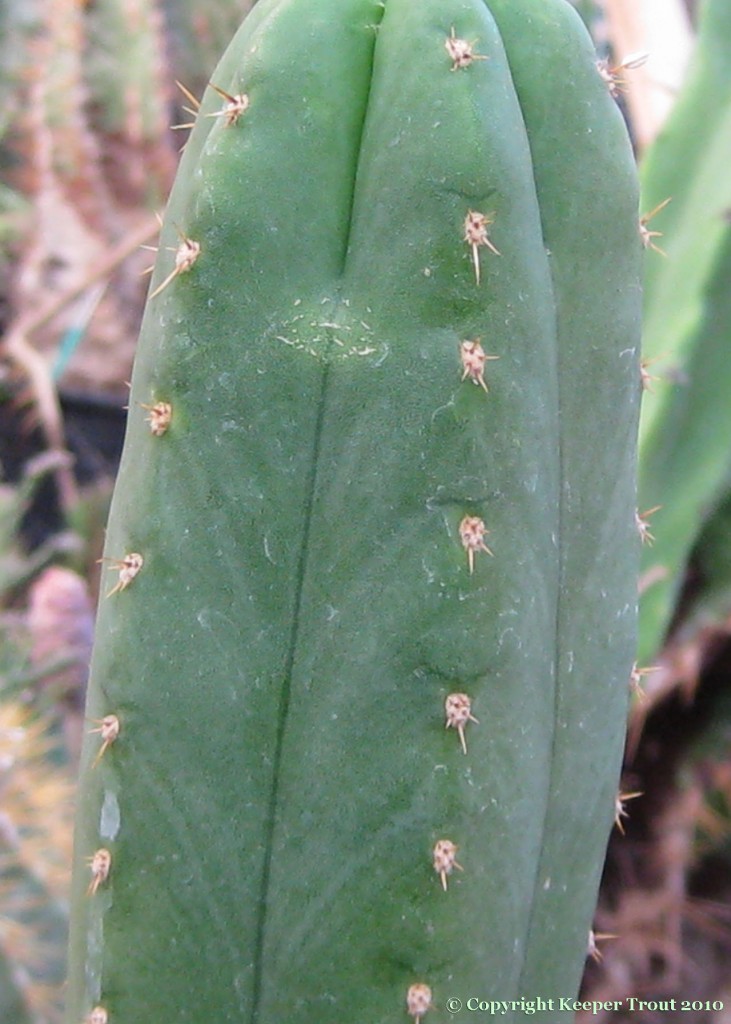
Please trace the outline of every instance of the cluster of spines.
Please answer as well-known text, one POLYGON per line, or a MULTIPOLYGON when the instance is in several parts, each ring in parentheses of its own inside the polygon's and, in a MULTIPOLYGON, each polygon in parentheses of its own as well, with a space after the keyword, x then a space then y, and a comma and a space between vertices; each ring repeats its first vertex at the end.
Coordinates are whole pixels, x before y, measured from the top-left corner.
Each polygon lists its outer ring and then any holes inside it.
MULTIPOLYGON (((482 278, 480 257, 482 248, 499 257, 500 252, 489 236, 488 229, 494 222, 495 214, 468 209, 464 219, 462 241, 469 247, 476 285, 480 286, 482 278)), ((470 381, 487 393, 489 389, 485 377, 485 363, 500 357, 486 354, 479 337, 460 341, 461 382, 470 381)), ((473 575, 476 556, 480 553, 493 554, 485 542, 485 537, 489 532, 483 520, 476 515, 464 515, 458 527, 459 539, 466 554, 469 573, 473 575)), ((466 693, 450 693, 444 703, 445 727, 456 729, 463 754, 467 756, 466 729, 469 722, 479 723, 473 714, 471 698, 466 693)), ((458 846, 451 838, 439 838, 432 849, 432 865, 444 891, 448 892, 448 879, 455 869, 464 871, 457 859, 458 846)), ((453 26, 444 44, 452 63, 451 72, 469 68, 475 60, 488 60, 487 56, 474 52, 475 43, 459 38, 453 26)), ((433 1006, 433 994, 429 985, 421 981, 413 984, 407 989, 406 1002, 407 1012, 418 1024, 433 1006)))

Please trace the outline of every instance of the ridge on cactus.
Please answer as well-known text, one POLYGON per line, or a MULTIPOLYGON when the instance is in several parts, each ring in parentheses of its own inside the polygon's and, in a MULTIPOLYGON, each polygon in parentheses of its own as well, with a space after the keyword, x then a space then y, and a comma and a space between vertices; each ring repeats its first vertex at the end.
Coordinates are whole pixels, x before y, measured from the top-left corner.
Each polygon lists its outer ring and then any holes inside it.
POLYGON ((121 576, 100 603, 77 824, 67 1024, 85 1020, 329 1024, 446 1021, 448 998, 488 993, 509 1003, 506 1021, 523 1019, 524 997, 555 998, 550 1024, 572 1019, 558 1001, 579 989, 606 841, 613 823, 635 642, 637 558, 635 444, 641 384, 638 347, 640 238, 634 163, 626 132, 576 13, 561 0, 261 0, 230 44, 203 99, 168 205, 133 377, 128 433, 108 529, 106 554, 121 576), (100 728, 114 715, 114 738, 100 728))

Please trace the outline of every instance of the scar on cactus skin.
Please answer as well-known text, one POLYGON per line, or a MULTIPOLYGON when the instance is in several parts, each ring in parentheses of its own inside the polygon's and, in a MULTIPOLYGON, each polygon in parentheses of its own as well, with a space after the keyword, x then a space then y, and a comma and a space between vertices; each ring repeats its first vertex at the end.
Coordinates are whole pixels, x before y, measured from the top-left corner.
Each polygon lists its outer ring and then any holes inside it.
POLYGON ((462 544, 467 553, 469 570, 471 575, 474 570, 474 561, 476 553, 482 551, 492 556, 493 552, 484 543, 484 535, 489 533, 482 519, 472 516, 465 516, 459 526, 459 532, 462 544))
POLYGON ((484 377, 485 362, 489 360, 498 360, 499 356, 486 354, 478 339, 460 342, 460 354, 463 370, 462 379, 463 383, 468 377, 472 379, 473 383, 482 387, 484 391, 489 392, 484 377))
POLYGON ((92 878, 87 891, 88 896, 94 895, 98 890, 100 886, 104 884, 109 876, 111 865, 111 853, 106 848, 99 848, 89 860, 92 878))
POLYGON ((475 44, 462 39, 456 38, 454 26, 452 27, 450 36, 445 43, 445 47, 453 63, 451 70, 453 71, 465 68, 471 64, 473 60, 485 60, 490 59, 486 56, 474 53, 473 48, 475 44))
POLYGON ((97 1006, 89 1013, 85 1019, 85 1024, 108 1024, 108 1014, 105 1008, 97 1006))
POLYGON ((432 990, 425 984, 419 983, 410 986, 408 990, 406 1000, 408 1014, 414 1018, 415 1024, 419 1023, 428 1010, 432 1008, 432 990))
POLYGON ((465 735, 465 727, 469 721, 479 725, 479 720, 471 714, 471 700, 469 696, 463 693, 454 693, 447 696, 445 702, 446 728, 455 728, 458 734, 463 753, 467 755, 467 749, 465 735))
MULTIPOLYGON (((119 575, 119 579, 117 583, 107 595, 108 598, 116 593, 124 590, 128 587, 137 575, 143 566, 144 562, 143 556, 138 553, 134 552, 126 555, 120 560, 112 559, 109 568, 112 571, 118 571, 119 575)), ((109 559, 101 559, 98 561, 105 561, 109 559)))
POLYGON ((241 116, 249 107, 249 98, 247 94, 243 94, 231 95, 217 86, 212 81, 208 84, 217 94, 223 98, 226 102, 221 110, 205 115, 209 117, 218 117, 223 116, 227 126, 232 126, 236 124, 241 116))
POLYGON ((435 872, 439 875, 444 891, 447 891, 448 887, 447 879, 454 869, 463 870, 462 866, 456 861, 456 855, 458 848, 454 843, 449 840, 444 839, 438 841, 435 846, 433 852, 433 864, 435 872))
POLYGON ((120 729, 120 722, 118 717, 114 714, 110 714, 97 721, 97 727, 90 730, 91 734, 100 734, 102 741, 101 746, 92 764, 92 768, 97 765, 110 745, 115 742, 119 735, 120 729))
POLYGON ((623 836, 625 832, 623 823, 623 819, 630 817, 625 807, 625 803, 630 800, 637 798, 644 794, 640 791, 636 791, 625 793, 619 792, 615 800, 615 814, 614 823, 623 836))
MULTIPOLYGON (((183 235, 182 231, 176 229, 181 240, 180 245, 175 249, 166 246, 167 250, 175 253, 175 265, 173 270, 149 296, 150 300, 157 296, 179 275, 187 272, 193 267, 201 252, 201 247, 199 243, 183 235)), ((158 251, 155 247, 143 246, 142 248, 158 251)), ((151 273, 154 267, 150 267, 143 273, 151 273)))
POLYGON ((642 513, 637 510, 635 513, 635 519, 636 527, 640 537, 641 543, 651 546, 655 539, 654 535, 650 531, 648 518, 663 507, 659 505, 651 508, 642 513))
POLYGON ((487 215, 469 210, 464 222, 464 240, 471 248, 473 263, 475 271, 476 283, 480 285, 480 266, 479 251, 480 247, 485 246, 496 255, 501 255, 499 251, 490 240, 487 233, 487 229, 494 221, 494 214, 487 215))
POLYGON ((620 76, 621 72, 627 70, 634 70, 644 65, 649 58, 649 53, 645 52, 630 54, 617 65, 611 66, 607 59, 603 59, 596 62, 597 69, 601 77, 606 84, 611 96, 617 99, 627 83, 620 76))
POLYGON ((651 219, 665 208, 671 201, 672 197, 668 197, 656 206, 650 212, 645 214, 640 217, 639 226, 640 237, 644 248, 650 248, 662 255, 667 256, 664 250, 655 244, 652 240, 654 238, 662 237, 662 232, 648 230, 647 225, 651 219))
POLYGON ((149 414, 146 419, 150 426, 151 433, 157 437, 163 436, 166 432, 170 424, 172 416, 172 407, 170 403, 164 402, 158 402, 153 405, 141 403, 141 407, 149 412, 149 414))

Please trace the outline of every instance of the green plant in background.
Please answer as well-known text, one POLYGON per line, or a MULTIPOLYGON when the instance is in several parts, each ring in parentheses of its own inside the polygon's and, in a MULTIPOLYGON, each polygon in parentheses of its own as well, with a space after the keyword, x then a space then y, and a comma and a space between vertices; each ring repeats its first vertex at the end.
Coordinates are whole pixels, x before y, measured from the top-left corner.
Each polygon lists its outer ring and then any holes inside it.
MULTIPOLYGON (((153 207, 160 203, 169 185, 173 171, 173 158, 168 131, 173 87, 167 78, 166 28, 163 14, 156 0, 96 0, 84 19, 86 33, 85 70, 92 110, 91 124, 105 141, 102 149, 107 158, 121 157, 124 169, 116 187, 125 193, 143 196, 146 205, 153 207)), ((109 167, 108 172, 112 179, 121 175, 119 168, 109 167)))
POLYGON ((16 190, 7 186, 2 180, 13 160, 7 146, 7 134, 12 121, 13 107, 13 93, 22 72, 18 64, 18 50, 17 41, 23 30, 23 16, 28 17, 27 10, 23 11, 22 6, 3 5, 0 11, 0 274, 6 271, 12 246, 22 230, 29 211, 27 206, 16 190))
POLYGON ((62 1005, 61 987, 65 971, 64 946, 68 928, 68 860, 71 854, 72 787, 65 750, 49 720, 11 700, 0 690, 0 945, 0 1019, 3 1024, 50 1024, 61 1019, 62 1005))
POLYGON ((30 460, 24 465, 23 475, 18 484, 0 483, 0 608, 14 591, 24 586, 45 566, 60 556, 78 553, 81 542, 73 532, 67 531, 50 536, 46 541, 29 554, 20 537, 22 520, 41 484, 59 465, 59 455, 47 452, 30 460))
POLYGON ((595 66, 591 41, 564 0, 386 0, 266 0, 257 4, 212 77, 169 204, 134 372, 127 441, 106 539, 110 582, 101 603, 87 715, 98 724, 85 745, 77 829, 67 1020, 122 1023, 146 1019, 328 1022, 444 1019, 447 996, 554 997, 553 1023, 574 1018, 557 1000, 577 990, 616 796, 634 648, 638 538, 635 520, 634 447, 640 390, 638 341, 640 240, 634 164, 624 125, 595 66))
POLYGON ((34 658, 21 613, 7 607, 51 561, 79 554, 80 539, 69 531, 57 534, 28 554, 21 538, 21 522, 37 489, 58 463, 58 456, 43 455, 27 462, 19 484, 0 483, 0 1021, 4 1024, 53 1024, 61 1019, 66 946, 68 934, 68 880, 73 814, 70 754, 60 726, 59 697, 67 695, 59 684, 78 658, 58 633, 53 644, 47 641, 43 664, 34 658))
MULTIPOLYGON (((716 555, 708 549, 723 532, 728 516, 725 506, 731 475, 731 361, 728 354, 731 335, 731 300, 727 283, 731 274, 731 178, 731 7, 723 0, 706 0, 701 9, 698 43, 686 83, 667 124, 644 161, 642 172, 642 207, 648 212, 670 197, 671 201, 645 229, 664 233, 648 239, 667 253, 667 260, 653 252, 648 253, 643 346, 649 389, 643 400, 640 439, 639 505, 641 512, 659 506, 649 525, 655 541, 644 548, 642 567, 646 590, 641 600, 639 658, 644 665, 656 657, 673 614, 694 544, 702 535, 703 563, 715 566, 712 587, 717 596, 721 591, 716 555)), ((729 603, 720 603, 713 614, 716 622, 728 615, 729 603)), ((705 598, 703 589, 697 599, 703 606, 705 598)))

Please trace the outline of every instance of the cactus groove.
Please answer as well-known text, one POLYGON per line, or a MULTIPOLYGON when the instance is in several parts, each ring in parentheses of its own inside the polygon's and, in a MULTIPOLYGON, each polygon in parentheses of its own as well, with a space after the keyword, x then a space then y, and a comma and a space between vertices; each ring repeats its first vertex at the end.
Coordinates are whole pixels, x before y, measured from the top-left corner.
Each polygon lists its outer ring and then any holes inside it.
POLYGON ((634 647, 636 589, 635 442, 640 387, 638 346, 640 237, 633 159, 622 120, 598 73, 590 42, 566 0, 264 0, 256 5, 211 78, 170 199, 134 370, 128 433, 108 529, 107 553, 140 560, 101 602, 87 713, 96 726, 85 747, 78 823, 67 1023, 76 1024, 100 1007, 114 1024, 143 1020, 318 1024, 446 1019, 447 997, 570 997, 578 988, 606 841, 613 821, 634 647), (107 851, 112 869, 89 894, 89 857, 107 851), (120 727, 100 758, 100 724, 113 714, 120 727))

